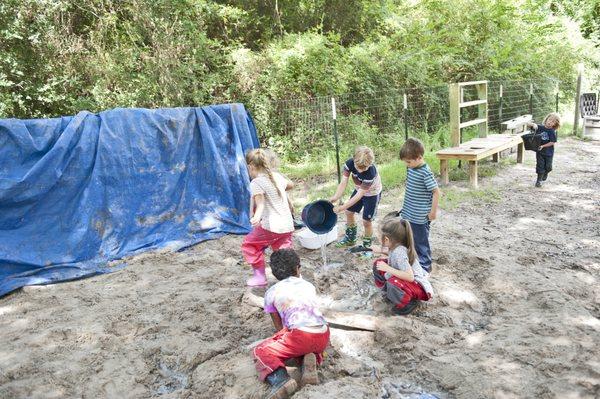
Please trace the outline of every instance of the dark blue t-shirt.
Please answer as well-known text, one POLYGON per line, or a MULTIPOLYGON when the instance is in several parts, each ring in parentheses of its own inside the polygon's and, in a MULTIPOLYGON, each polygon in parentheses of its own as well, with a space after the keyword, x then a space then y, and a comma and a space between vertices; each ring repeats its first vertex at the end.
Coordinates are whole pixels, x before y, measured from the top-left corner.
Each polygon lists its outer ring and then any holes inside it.
MULTIPOLYGON (((557 142, 557 135, 555 130, 545 127, 544 125, 538 124, 537 127, 537 133, 541 134, 541 144, 543 145, 550 142, 557 142)), ((551 147, 546 147, 541 150, 541 154, 548 156, 553 156, 554 152, 554 146, 549 146, 551 147)))
POLYGON ((382 190, 381 179, 378 173, 375 165, 371 165, 366 171, 360 172, 356 169, 353 158, 349 158, 344 165, 343 175, 348 177, 351 176, 356 188, 365 190, 366 192, 365 196, 371 196, 378 195, 382 190))

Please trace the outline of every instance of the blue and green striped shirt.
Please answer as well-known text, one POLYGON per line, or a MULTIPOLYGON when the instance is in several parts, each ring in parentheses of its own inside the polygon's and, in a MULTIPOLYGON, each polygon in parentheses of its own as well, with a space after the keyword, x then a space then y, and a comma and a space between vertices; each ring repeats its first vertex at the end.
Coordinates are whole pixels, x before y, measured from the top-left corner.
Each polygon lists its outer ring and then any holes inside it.
POLYGON ((408 168, 406 183, 406 187, 403 206, 401 214, 402 218, 416 224, 424 224, 428 222, 428 215, 431 210, 432 204, 433 191, 438 187, 437 183, 431 170, 427 164, 414 168, 408 168))

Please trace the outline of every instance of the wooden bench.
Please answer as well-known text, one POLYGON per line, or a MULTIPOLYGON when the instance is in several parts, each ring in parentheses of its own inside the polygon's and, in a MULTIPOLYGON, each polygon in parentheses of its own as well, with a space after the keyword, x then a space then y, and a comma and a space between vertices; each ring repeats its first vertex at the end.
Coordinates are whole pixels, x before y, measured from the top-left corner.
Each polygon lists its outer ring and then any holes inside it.
POLYGON ((529 131, 526 124, 532 120, 531 115, 525 115, 502 123, 502 127, 505 133, 489 135, 485 137, 473 139, 458 146, 441 150, 435 154, 440 161, 440 169, 443 186, 449 183, 448 160, 462 160, 468 162, 469 166, 469 180, 471 188, 477 188, 478 184, 478 161, 493 155, 493 161, 498 162, 501 152, 505 150, 517 147, 517 162, 522 164, 524 152, 524 145, 521 136, 529 131))

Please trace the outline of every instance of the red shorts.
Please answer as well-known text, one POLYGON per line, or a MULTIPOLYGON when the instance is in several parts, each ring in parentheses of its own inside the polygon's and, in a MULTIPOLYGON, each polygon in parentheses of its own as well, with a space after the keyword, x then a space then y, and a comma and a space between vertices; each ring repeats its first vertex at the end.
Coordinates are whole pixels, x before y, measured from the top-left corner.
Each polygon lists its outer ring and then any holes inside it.
POLYGON ((285 367, 284 360, 301 357, 309 353, 315 353, 319 364, 322 362, 322 353, 328 345, 330 333, 329 328, 324 333, 311 333, 297 329, 290 330, 285 327, 273 336, 264 340, 254 348, 253 355, 256 369, 258 370, 260 380, 264 381, 267 376, 280 367, 285 367))

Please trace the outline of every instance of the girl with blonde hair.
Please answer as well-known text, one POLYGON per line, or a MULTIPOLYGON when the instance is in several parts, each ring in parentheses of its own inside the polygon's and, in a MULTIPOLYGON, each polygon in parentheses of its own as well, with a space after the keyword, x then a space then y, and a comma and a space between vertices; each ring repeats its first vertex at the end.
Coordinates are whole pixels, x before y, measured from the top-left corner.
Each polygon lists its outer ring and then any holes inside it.
POLYGON ((252 231, 246 236, 242 244, 242 252, 245 259, 253 268, 253 277, 247 281, 247 286, 262 286, 267 284, 265 269, 264 251, 268 246, 274 250, 292 247, 292 233, 294 229, 293 220, 289 205, 286 191, 292 189, 294 184, 281 174, 272 170, 274 153, 262 149, 253 149, 246 154, 246 160, 249 174, 252 180, 250 184, 251 198, 250 221, 253 227, 252 231))

